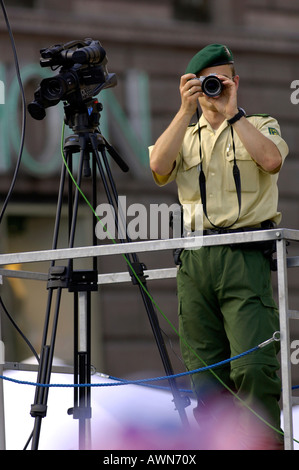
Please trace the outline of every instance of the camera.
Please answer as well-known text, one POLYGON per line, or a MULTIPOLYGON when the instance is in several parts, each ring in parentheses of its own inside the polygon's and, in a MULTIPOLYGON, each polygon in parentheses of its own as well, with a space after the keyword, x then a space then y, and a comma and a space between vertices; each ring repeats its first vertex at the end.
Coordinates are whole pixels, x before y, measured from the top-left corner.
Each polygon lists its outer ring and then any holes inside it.
POLYGON ((68 103, 78 109, 83 108, 90 99, 98 94, 102 89, 115 86, 117 81, 115 74, 109 74, 107 68, 107 59, 105 51, 99 42, 88 38, 83 41, 72 41, 62 45, 59 44, 46 48, 40 50, 41 57, 40 64, 43 67, 51 67, 53 70, 61 67, 58 74, 50 78, 43 79, 34 94, 34 100, 28 106, 28 110, 31 116, 37 120, 42 120, 46 115, 46 108, 56 105, 62 100, 68 103))
POLYGON ((223 89, 223 85, 220 79, 214 74, 211 74, 207 76, 202 76, 198 78, 201 82, 202 90, 208 97, 212 97, 219 96, 221 93, 223 89))

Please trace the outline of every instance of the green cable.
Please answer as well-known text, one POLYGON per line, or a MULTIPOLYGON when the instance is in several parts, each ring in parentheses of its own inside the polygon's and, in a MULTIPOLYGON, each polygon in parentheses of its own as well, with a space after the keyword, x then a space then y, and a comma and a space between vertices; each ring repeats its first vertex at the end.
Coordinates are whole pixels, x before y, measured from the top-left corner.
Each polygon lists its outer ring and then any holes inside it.
MULTIPOLYGON (((198 356, 198 355, 181 335, 172 323, 164 313, 141 281, 138 276, 129 260, 125 254, 121 254, 125 261, 128 265, 133 273, 136 279, 146 294, 165 320, 180 339, 190 350, 203 364, 206 368, 208 366, 203 359, 198 356)), ((96 213, 94 208, 77 183, 67 164, 64 154, 63 144, 64 138, 65 123, 63 123, 62 131, 61 144, 61 153, 64 164, 75 186, 102 226, 107 233, 111 241, 115 244, 117 244, 116 240, 113 238, 96 213)), ((279 434, 284 436, 284 432, 274 427, 261 416, 237 395, 230 387, 226 385, 218 375, 211 369, 209 370, 224 388, 225 388, 243 405, 261 421, 271 429, 279 434)), ((294 442, 299 443, 296 439, 293 438, 294 442)))

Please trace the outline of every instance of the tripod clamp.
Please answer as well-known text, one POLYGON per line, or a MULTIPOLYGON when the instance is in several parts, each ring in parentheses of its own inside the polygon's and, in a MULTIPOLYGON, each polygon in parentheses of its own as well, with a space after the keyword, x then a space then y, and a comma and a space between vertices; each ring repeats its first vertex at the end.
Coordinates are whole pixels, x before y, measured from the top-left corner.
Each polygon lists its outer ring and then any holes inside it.
POLYGON ((48 278, 47 289, 64 288, 68 288, 69 292, 86 292, 97 291, 98 287, 97 278, 97 270, 74 270, 70 271, 66 266, 52 266, 49 270, 48 278))
POLYGON ((137 285, 139 284, 138 279, 139 279, 141 283, 145 283, 148 276, 144 274, 144 269, 146 269, 146 266, 142 263, 138 261, 137 262, 133 262, 129 265, 128 266, 128 270, 131 277, 132 283, 133 285, 137 285), (137 274, 138 280, 136 277, 137 274))
POLYGON ((98 289, 97 274, 97 270, 73 270, 70 277, 68 286, 69 292, 88 292, 97 291, 98 289))
POLYGON ((47 405, 45 404, 32 404, 31 407, 30 411, 30 415, 35 418, 38 417, 42 418, 46 417, 47 411, 47 405))
POLYGON ((64 288, 68 287, 69 278, 68 274, 68 270, 66 266, 51 266, 48 273, 48 278, 47 289, 56 288, 64 288))

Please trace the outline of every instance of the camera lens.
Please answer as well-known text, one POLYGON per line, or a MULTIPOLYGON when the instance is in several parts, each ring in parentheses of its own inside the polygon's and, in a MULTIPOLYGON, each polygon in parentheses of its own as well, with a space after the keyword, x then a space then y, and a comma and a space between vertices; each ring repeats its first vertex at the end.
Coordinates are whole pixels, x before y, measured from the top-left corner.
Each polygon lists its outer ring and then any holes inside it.
POLYGON ((206 76, 202 83, 202 90, 207 96, 212 97, 218 96, 221 94, 223 87, 221 80, 217 77, 213 76, 206 76))
POLYGON ((85 63, 91 63, 89 64, 97 63, 101 63, 106 56, 106 53, 99 43, 94 41, 91 46, 87 46, 77 50, 77 51, 73 52, 72 56, 72 60, 76 63, 84 64, 85 63))
POLYGON ((41 91, 41 95, 47 100, 59 100, 64 98, 66 94, 71 92, 75 89, 78 84, 78 79, 76 76, 76 74, 69 71, 70 72, 60 73, 54 77, 42 80, 40 85, 41 91))
POLYGON ((62 97, 65 90, 64 89, 63 84, 60 80, 54 79, 50 81, 49 81, 47 89, 47 98, 50 99, 55 99, 60 98, 62 97))
POLYGON ((66 89, 64 81, 59 78, 53 77, 55 78, 45 79, 41 82, 41 91, 44 98, 48 100, 54 100, 61 99, 66 89))

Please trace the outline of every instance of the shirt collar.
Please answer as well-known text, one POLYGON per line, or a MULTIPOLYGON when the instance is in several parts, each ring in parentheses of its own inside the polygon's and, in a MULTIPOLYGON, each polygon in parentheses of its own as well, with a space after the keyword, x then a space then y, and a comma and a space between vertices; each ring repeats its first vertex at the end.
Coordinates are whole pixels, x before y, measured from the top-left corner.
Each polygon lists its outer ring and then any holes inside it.
MULTIPOLYGON (((207 127, 212 130, 211 126, 203 114, 201 114, 199 121, 200 122, 197 122, 193 128, 192 133, 193 134, 194 134, 198 131, 200 125, 200 129, 207 127)), ((217 132, 224 130, 225 128, 229 126, 227 120, 224 120, 223 122, 217 130, 217 132)))

